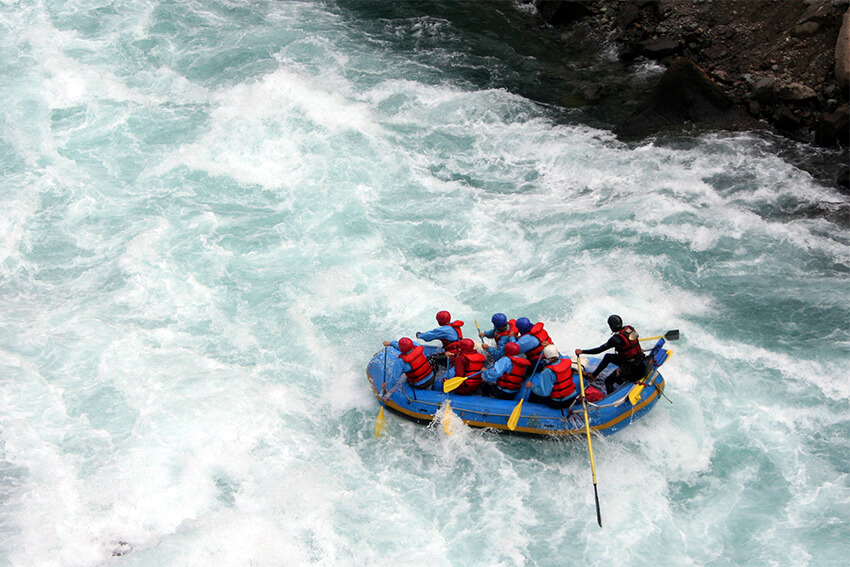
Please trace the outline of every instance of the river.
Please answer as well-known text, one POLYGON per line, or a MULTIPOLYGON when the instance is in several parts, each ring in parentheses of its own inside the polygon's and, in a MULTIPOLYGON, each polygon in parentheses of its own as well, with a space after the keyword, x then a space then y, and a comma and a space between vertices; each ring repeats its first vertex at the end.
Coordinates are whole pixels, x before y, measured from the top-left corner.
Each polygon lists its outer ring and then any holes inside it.
MULTIPOLYGON (((627 96, 606 109, 565 106, 557 86, 616 75, 630 89, 650 84, 662 69, 644 62, 626 68, 609 52, 581 44, 558 54, 533 26, 534 16, 525 5, 503 2, 20 0, 0 3, 0 203, 0 563, 18 566, 305 565, 608 566, 843 565, 850 550, 850 330, 850 237, 838 211, 845 199, 788 159, 789 143, 757 133, 720 133, 628 143, 618 141, 605 121, 634 102, 627 96), (496 312, 543 321, 563 353, 604 343, 608 314, 617 313, 646 336, 681 330, 664 370, 668 394, 645 419, 593 444, 604 528, 597 527, 588 451, 584 440, 530 439, 465 428, 452 435, 390 415, 382 438, 372 435, 379 407, 365 377, 366 364, 384 341, 430 329, 442 308, 465 321, 467 335, 496 312)), ((791 143, 797 155, 818 150, 791 143)))

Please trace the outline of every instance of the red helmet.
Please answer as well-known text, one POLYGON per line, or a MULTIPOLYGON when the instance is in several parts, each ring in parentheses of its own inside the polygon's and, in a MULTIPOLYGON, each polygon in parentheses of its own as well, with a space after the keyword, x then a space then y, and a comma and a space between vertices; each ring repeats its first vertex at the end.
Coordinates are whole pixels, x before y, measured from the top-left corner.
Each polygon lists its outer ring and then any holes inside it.
POLYGON ((504 350, 507 355, 515 356, 520 353, 520 345, 516 342, 512 341, 505 344, 504 350))
POLYGON ((459 345, 462 352, 473 352, 475 349, 475 344, 472 340, 468 338, 464 338, 459 341, 459 345))
POLYGON ((402 353, 406 353, 413 349, 413 342, 410 338, 404 337, 398 341, 399 348, 402 353))
POLYGON ((447 311, 439 311, 436 315, 436 320, 439 325, 447 325, 451 320, 451 314, 447 311))

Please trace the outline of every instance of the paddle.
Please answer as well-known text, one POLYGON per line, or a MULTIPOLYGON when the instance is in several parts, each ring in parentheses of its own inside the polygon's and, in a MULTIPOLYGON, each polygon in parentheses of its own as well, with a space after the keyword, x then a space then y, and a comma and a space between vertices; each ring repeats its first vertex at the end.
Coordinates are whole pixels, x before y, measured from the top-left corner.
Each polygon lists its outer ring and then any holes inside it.
POLYGON ((448 393, 458 388, 466 379, 474 377, 484 372, 484 370, 481 370, 466 376, 460 376, 451 378, 444 381, 443 385, 443 389, 444 393, 448 393))
MULTIPOLYGON (((375 430, 375 437, 378 438, 382 434, 385 424, 384 409, 383 402, 378 416, 376 421, 375 430)), ((383 401, 383 392, 385 391, 386 377, 386 368, 387 346, 384 347, 383 368, 382 400, 383 401)))
POLYGON ((640 338, 639 341, 657 340, 658 339, 663 338, 670 341, 679 339, 679 329, 670 330, 665 333, 665 335, 661 336, 650 337, 644 338, 640 338))
POLYGON ((591 437, 585 392, 585 388, 581 363, 580 358, 577 354, 578 370, 580 381, 581 397, 584 413, 586 434, 587 438, 592 473, 598 525, 602 528, 601 512, 598 494, 594 457, 593 456, 591 437))
MULTIPOLYGON (((511 413, 508 420, 507 424, 509 430, 513 431, 517 427, 518 421, 521 415, 524 398, 521 397, 519 403, 515 407, 511 413)), ((543 352, 541 351, 534 368, 530 376, 532 376, 535 374, 540 361, 541 361, 543 356, 543 352)))
MULTIPOLYGON (((656 365, 651 373, 633 386, 629 392, 628 398, 633 407, 639 401, 642 391, 647 384, 651 384, 653 382, 654 378, 658 371, 658 367, 656 365)), ((667 351, 669 359, 671 351, 667 351)))
POLYGON ((639 382, 634 385, 629 392, 628 397, 630 403, 634 406, 637 404, 640 399, 642 392, 646 385, 646 384, 651 382, 657 372, 657 368, 654 368, 647 377, 643 379, 639 382))
POLYGON ((442 427, 446 435, 452 435, 449 427, 450 415, 451 414, 450 401, 446 400, 446 405, 442 419, 442 427))
MULTIPOLYGON (((643 390, 648 382, 650 384, 657 370, 657 368, 646 377, 632 387, 628 395, 629 402, 634 406, 640 399, 643 390)), ((679 329, 674 329, 666 332, 663 336, 650 337, 638 339, 641 341, 648 340, 655 340, 663 338, 666 340, 679 340, 679 329)))

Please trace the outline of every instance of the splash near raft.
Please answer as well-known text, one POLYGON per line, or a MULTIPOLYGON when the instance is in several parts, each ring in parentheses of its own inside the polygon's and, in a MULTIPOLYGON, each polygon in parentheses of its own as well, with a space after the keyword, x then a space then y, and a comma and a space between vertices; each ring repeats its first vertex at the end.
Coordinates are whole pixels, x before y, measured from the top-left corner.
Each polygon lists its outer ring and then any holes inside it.
MULTIPOLYGON (((579 400, 571 408, 556 409, 524 399, 517 421, 515 411, 523 396, 525 388, 513 399, 500 399, 479 395, 459 395, 439 389, 415 389, 408 384, 402 371, 403 363, 399 351, 392 347, 386 347, 374 355, 367 366, 367 376, 375 394, 382 406, 412 420, 425 423, 431 422, 444 403, 449 402, 455 415, 469 426, 509 431, 516 433, 547 436, 580 435, 585 433, 584 412, 579 400), (516 423, 514 428, 508 427, 513 412, 516 423)), ((665 341, 662 337, 646 355, 646 372, 640 382, 624 384, 598 402, 588 402, 588 417, 591 430, 607 435, 617 432, 648 413, 656 404, 665 386, 665 381, 658 369, 670 355, 670 351, 662 349, 665 341)), ((589 368, 594 368, 601 358, 582 357, 589 368)), ((438 352, 438 347, 425 346, 425 355, 430 356, 438 352)), ((437 378, 434 388, 440 388, 442 380, 437 378)), ((578 390, 578 373, 574 372, 574 379, 578 390)))

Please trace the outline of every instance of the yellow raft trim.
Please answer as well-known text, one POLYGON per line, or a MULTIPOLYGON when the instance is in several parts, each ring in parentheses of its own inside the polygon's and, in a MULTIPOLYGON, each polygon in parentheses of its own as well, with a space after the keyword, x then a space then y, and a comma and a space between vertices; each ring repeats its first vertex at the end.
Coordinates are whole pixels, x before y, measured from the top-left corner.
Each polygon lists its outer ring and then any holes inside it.
MULTIPOLYGON (((663 377, 661 383, 653 382, 655 387, 650 395, 644 400, 630 410, 603 424, 590 427, 594 431, 603 431, 610 428, 631 417, 652 402, 658 395, 659 387, 663 387, 664 382, 663 377)), ((559 430, 524 427, 518 427, 512 431, 517 432, 542 435, 559 436, 576 435, 585 433, 584 428, 559 430)), ((421 421, 433 421, 435 415, 429 414, 423 414, 404 408, 389 398, 382 402, 393 410, 421 421)), ((473 427, 509 430, 507 424, 484 422, 468 419, 460 418, 465 424, 473 427)), ((377 399, 381 401, 381 397, 374 385, 370 380, 377 399)), ((491 413, 489 415, 498 416, 502 414, 491 413)), ((427 405, 431 402, 419 402, 427 405)), ((507 419, 509 415, 503 415, 507 419)))

